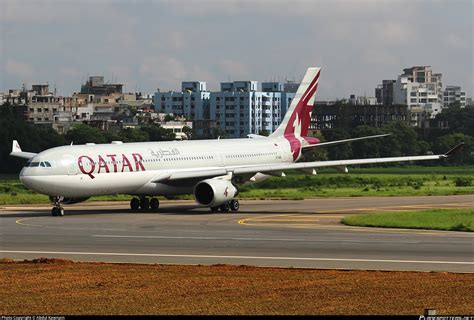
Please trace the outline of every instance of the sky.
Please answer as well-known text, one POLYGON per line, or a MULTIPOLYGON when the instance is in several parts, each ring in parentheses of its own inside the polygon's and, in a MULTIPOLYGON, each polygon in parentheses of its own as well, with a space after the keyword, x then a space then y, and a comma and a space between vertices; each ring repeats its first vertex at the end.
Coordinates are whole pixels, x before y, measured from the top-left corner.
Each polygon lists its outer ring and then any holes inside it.
POLYGON ((103 75, 110 83, 123 83, 127 92, 139 91, 148 94, 157 91, 180 90, 182 81, 206 81, 209 90, 218 90, 220 82, 239 80, 280 81, 287 79, 299 81, 309 65, 322 67, 317 100, 347 98, 350 94, 374 96, 374 88, 385 79, 396 79, 404 68, 416 65, 431 65, 434 72, 443 73, 443 85, 461 85, 469 98, 473 96, 474 54, 473 24, 474 16, 473 0, 378 0, 374 1, 358 0, 243 0, 175 0, 169 1, 147 0, 29 0, 0 0, 0 91, 47 82, 57 89, 58 94, 69 95, 80 90, 81 85, 90 75, 103 75))

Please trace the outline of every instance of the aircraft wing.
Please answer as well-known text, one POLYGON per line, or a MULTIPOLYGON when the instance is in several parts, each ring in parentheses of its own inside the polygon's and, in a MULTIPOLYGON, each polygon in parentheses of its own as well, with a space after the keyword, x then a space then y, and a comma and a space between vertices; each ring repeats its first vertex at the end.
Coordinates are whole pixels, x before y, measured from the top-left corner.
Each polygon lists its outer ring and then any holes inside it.
POLYGON ((434 155, 397 157, 375 158, 342 160, 306 162, 290 163, 267 164, 234 166, 227 166, 219 168, 196 170, 197 169, 169 172, 157 177, 152 182, 159 182, 174 181, 184 179, 209 178, 227 175, 227 174, 240 175, 244 175, 261 173, 265 174, 282 175, 283 171, 294 170, 308 170, 326 167, 332 167, 342 169, 347 172, 347 166, 356 165, 378 163, 436 160, 448 158, 463 147, 464 141, 454 147, 444 154, 434 155))
POLYGON ((17 140, 13 140, 12 146, 12 150, 10 154, 10 156, 12 156, 26 159, 30 159, 37 155, 37 153, 25 152, 22 151, 19 144, 17 140))

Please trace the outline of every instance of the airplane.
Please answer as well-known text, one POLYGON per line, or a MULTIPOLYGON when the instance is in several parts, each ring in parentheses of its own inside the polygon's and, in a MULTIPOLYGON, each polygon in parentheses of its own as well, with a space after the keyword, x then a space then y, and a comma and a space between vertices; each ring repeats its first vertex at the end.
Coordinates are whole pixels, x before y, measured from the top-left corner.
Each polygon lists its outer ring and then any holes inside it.
POLYGON ((38 193, 50 196, 53 203, 52 216, 63 216, 65 211, 61 204, 69 204, 81 202, 92 196, 124 194, 131 195, 130 208, 134 210, 157 210, 160 204, 156 196, 168 196, 186 194, 192 194, 199 205, 221 212, 238 211, 240 206, 236 197, 241 186, 262 181, 271 176, 285 177, 285 170, 300 170, 310 174, 317 174, 317 168, 332 167, 348 172, 347 166, 378 163, 431 160, 437 160, 447 158, 461 148, 462 142, 444 154, 363 159, 301 162, 302 153, 315 148, 366 139, 379 138, 387 134, 325 142, 321 142, 317 138, 308 136, 309 124, 320 76, 320 68, 309 67, 283 120, 277 129, 268 137, 251 134, 247 138, 185 141, 125 143, 117 141, 107 144, 66 145, 49 149, 39 153, 23 152, 15 139, 13 142, 11 156, 28 159, 27 163, 20 173, 20 180, 28 188, 38 193))

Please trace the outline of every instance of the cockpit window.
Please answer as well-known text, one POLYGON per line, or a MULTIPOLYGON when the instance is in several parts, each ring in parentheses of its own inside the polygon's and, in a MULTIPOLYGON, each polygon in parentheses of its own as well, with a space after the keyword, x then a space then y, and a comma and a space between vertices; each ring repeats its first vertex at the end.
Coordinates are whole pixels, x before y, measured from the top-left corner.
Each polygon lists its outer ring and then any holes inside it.
POLYGON ((35 167, 50 168, 52 167, 51 163, 48 161, 42 161, 40 162, 29 162, 24 166, 29 167, 35 167))

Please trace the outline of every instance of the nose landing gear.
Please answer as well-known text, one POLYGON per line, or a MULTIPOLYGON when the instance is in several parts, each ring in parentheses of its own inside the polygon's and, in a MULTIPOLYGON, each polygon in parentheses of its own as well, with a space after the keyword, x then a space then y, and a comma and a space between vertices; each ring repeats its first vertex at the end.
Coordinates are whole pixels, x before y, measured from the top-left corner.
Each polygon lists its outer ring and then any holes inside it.
POLYGON ((65 199, 62 197, 56 196, 54 197, 53 198, 53 204, 54 206, 51 211, 52 216, 64 216, 65 212, 64 208, 61 206, 61 202, 65 199))

